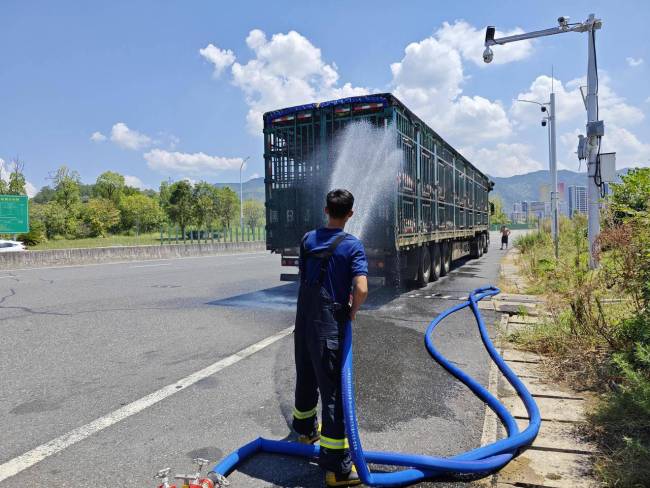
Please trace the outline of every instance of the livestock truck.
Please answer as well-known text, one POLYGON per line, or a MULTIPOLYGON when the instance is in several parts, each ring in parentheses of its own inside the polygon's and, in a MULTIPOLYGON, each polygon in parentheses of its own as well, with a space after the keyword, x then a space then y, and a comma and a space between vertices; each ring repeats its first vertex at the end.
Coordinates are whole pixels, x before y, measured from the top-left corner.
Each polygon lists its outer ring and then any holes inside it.
MULTIPOLYGON (((304 234, 324 224, 323 207, 336 154, 335 139, 347 125, 355 121, 364 120, 376 127, 394 130, 396 147, 402 154, 401 165, 395 169, 394 186, 377 207, 369 228, 364 233, 363 240, 369 263, 369 275, 372 280, 388 283, 399 281, 423 286, 449 272, 452 261, 467 255, 478 258, 489 249, 489 211, 488 194, 494 183, 389 92, 308 104, 271 111, 264 114, 264 140, 266 219, 266 248, 281 255, 281 265, 294 267, 298 265, 299 245, 304 234)), ((282 273, 281 280, 296 281, 297 273, 282 273)))

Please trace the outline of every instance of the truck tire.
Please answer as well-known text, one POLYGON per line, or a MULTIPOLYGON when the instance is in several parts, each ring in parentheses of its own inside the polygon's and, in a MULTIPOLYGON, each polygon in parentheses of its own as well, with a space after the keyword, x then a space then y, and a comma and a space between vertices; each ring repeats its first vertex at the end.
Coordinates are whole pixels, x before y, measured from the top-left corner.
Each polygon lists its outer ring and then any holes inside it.
POLYGON ((483 234, 482 236, 483 246, 483 253, 486 254, 488 253, 489 247, 489 240, 487 235, 483 234))
POLYGON ((473 259, 478 259, 480 256, 480 238, 481 237, 477 236, 471 241, 470 246, 470 257, 473 259))
POLYGON ((442 261, 439 243, 435 243, 430 246, 431 261, 432 261, 430 282, 437 281, 441 275, 442 261))
POLYGON ((428 284, 431 274, 431 255, 428 247, 424 246, 420 248, 420 255, 416 285, 418 288, 422 288, 428 284))
POLYGON ((441 261, 442 259, 441 268, 441 272, 440 276, 444 276, 448 274, 451 268, 451 251, 449 243, 445 242, 441 244, 441 261))

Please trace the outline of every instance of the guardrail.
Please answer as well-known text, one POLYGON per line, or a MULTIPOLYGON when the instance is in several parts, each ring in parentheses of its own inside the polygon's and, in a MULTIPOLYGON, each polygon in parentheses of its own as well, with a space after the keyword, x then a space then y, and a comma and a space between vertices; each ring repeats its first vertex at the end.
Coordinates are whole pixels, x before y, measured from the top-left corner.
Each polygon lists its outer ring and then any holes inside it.
POLYGON ((106 263, 113 262, 164 259, 204 256, 227 253, 254 252, 265 250, 265 243, 260 241, 199 243, 186 241, 186 244, 171 244, 136 246, 122 246, 91 248, 79 248, 0 253, 0 270, 7 270, 37 267, 62 266, 106 263))

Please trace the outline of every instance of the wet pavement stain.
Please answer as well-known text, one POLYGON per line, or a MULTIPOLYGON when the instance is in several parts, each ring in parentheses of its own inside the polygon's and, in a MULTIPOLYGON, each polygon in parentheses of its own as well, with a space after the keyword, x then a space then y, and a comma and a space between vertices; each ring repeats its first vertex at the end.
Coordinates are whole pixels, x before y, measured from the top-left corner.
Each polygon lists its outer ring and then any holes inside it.
POLYGON ((39 413, 56 410, 60 408, 60 404, 54 401, 41 399, 36 399, 18 405, 8 412, 17 415, 22 415, 35 413, 39 413))
POLYGON ((453 417, 453 413, 446 405, 446 400, 459 385, 439 366, 430 357, 426 351, 423 342, 423 334, 413 329, 397 326, 389 321, 371 317, 356 323, 356 334, 370 336, 365 340, 356 342, 354 346, 355 362, 355 383, 360 427, 365 430, 379 432, 387 431, 395 424, 418 418, 441 417, 447 418, 453 417))
POLYGON ((223 451, 215 446, 206 446, 208 447, 203 447, 187 452, 186 456, 191 459, 200 458, 206 459, 210 461, 221 459, 223 456, 223 451))

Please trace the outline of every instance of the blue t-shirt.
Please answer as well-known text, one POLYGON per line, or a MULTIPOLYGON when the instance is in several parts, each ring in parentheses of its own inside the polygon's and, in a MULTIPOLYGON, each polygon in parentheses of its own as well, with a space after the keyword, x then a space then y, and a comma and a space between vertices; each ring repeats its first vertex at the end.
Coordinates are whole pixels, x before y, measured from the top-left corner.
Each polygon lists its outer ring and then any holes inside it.
MULTIPOLYGON (((323 285, 336 302, 347 305, 352 286, 352 281, 355 276, 368 274, 368 265, 363 244, 355 237, 349 234, 336 248, 328 263, 328 271, 323 285)), ((339 234, 343 232, 342 229, 322 228, 309 232, 305 241, 305 251, 319 252, 325 250, 339 234)), ((313 257, 307 257, 306 278, 308 282, 315 282, 319 279, 321 259, 313 257)))

